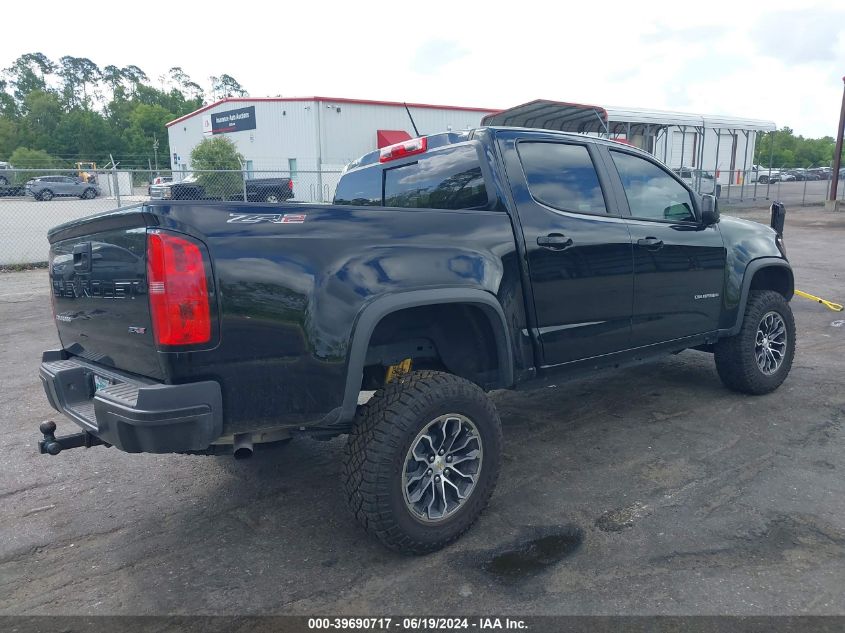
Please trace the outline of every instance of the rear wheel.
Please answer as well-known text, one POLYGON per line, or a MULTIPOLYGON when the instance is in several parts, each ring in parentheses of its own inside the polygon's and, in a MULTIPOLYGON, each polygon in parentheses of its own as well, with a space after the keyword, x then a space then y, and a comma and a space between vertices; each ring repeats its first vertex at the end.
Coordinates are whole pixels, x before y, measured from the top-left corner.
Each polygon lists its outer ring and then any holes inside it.
POLYGON ((46 190, 41 191, 37 198, 38 200, 45 201, 49 201, 53 199, 54 195, 52 191, 48 189, 44 189, 46 190))
POLYGON ((366 530, 388 547, 404 553, 421 554, 437 550, 458 538, 472 525, 488 502, 498 477, 501 455, 501 426, 495 407, 483 391, 471 382, 447 373, 432 371, 415 371, 385 386, 360 410, 348 439, 343 461, 346 497, 353 513, 366 530))
POLYGON ((267 194, 265 198, 265 202, 273 204, 279 203, 281 200, 280 196, 276 193, 272 192, 267 194))
POLYGON ((0 186, 6 186, 8 185, 8 181, 4 176, 0 176, 0 186))
POLYGON ((794 319, 790 306, 782 295, 774 291, 750 291, 741 329, 737 335, 720 340, 716 345, 714 356, 718 373, 723 383, 731 389, 747 394, 764 394, 776 390, 787 377, 792 365, 796 342, 796 335, 794 319))

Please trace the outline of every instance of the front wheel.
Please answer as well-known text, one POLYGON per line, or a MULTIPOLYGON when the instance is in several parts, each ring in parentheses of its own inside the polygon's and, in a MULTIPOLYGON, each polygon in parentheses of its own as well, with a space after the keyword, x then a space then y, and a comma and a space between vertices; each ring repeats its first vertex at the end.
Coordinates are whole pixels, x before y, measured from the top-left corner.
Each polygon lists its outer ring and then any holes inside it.
POLYGON ((80 197, 82 199, 90 200, 96 197, 96 192, 95 190, 91 188, 87 188, 80 197))
POLYGON ((358 412, 343 457, 344 485, 349 506, 363 527, 390 549, 411 554, 422 554, 438 550, 458 538, 474 523, 488 502, 499 474, 501 455, 501 424, 494 405, 478 386, 454 375, 433 371, 415 371, 385 386, 358 412))
POLYGON ((737 335, 720 340, 716 345, 714 356, 718 373, 723 383, 732 390, 755 395, 769 393, 778 388, 787 377, 793 361, 796 343, 796 334, 794 318, 789 304, 783 296, 775 291, 750 291, 741 328, 737 335))

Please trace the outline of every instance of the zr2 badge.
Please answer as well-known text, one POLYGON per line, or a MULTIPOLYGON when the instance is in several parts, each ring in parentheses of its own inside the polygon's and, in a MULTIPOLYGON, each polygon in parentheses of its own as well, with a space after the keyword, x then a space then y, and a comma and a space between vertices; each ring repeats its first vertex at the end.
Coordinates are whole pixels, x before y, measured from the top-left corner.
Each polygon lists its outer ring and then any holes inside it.
POLYGON ((301 224, 306 220, 307 214, 246 214, 230 213, 227 223, 238 223, 253 224, 266 222, 276 224, 301 224))

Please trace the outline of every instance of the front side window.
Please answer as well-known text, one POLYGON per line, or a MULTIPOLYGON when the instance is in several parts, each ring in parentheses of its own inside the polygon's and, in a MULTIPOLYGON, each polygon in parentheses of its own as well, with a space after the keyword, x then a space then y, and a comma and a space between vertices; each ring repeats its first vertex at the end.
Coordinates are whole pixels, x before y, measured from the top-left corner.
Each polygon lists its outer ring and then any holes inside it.
POLYGON ((518 151, 531 195, 540 203, 565 211, 600 214, 606 213, 606 206, 596 171, 588 150, 585 146, 546 142, 521 142, 518 146, 518 151))
POLYGON ((692 222, 696 220, 693 201, 690 192, 666 172, 652 162, 630 154, 611 150, 611 155, 620 177, 627 199, 632 217, 643 219, 678 222, 692 222))

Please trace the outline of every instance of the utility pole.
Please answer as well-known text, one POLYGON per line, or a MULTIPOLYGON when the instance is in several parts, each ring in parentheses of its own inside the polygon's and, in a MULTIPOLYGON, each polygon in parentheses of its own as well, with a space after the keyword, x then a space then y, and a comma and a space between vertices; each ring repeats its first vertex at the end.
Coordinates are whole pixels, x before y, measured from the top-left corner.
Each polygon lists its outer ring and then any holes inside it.
MULTIPOLYGON (((833 163, 831 187, 829 197, 829 201, 834 202, 837 198, 837 192, 839 180, 839 171, 841 167, 841 158, 843 146, 843 133, 845 133, 845 88, 843 88, 843 97, 834 155, 833 159, 833 163)), ((845 77, 843 77, 843 84, 845 84, 845 77)))

